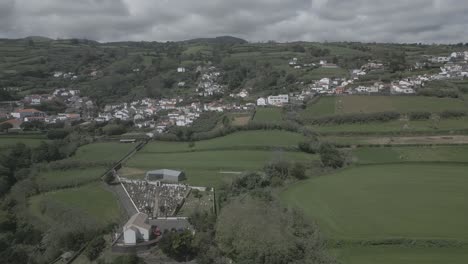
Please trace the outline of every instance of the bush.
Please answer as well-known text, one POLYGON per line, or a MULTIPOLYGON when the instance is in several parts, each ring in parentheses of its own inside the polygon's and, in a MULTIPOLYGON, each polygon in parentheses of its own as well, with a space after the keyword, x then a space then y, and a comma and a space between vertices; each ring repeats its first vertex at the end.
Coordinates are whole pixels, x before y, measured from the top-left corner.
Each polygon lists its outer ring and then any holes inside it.
POLYGON ((307 178, 306 173, 306 169, 303 163, 296 162, 292 168, 291 171, 291 176, 299 180, 302 180, 307 178))
POLYGON ((449 90, 431 89, 422 89, 418 91, 418 95, 425 96, 433 97, 446 98, 458 98, 459 96, 459 94, 454 90, 449 90))
POLYGON ((431 115, 431 113, 429 112, 409 112, 408 115, 410 120, 426 120, 430 119, 431 115))
POLYGON ((115 177, 113 171, 109 171, 104 177, 104 181, 108 184, 111 184, 115 179, 115 177))
POLYGON ((302 142, 298 143, 298 147, 300 151, 307 153, 313 154, 317 153, 320 143, 316 140, 312 140, 314 141, 310 141, 302 142))
POLYGON ((126 131, 126 129, 124 125, 114 124, 109 124, 104 127, 103 126, 103 131, 106 135, 111 136, 124 134, 126 131))
POLYGON ((53 140, 59 139, 63 139, 69 135, 67 134, 71 133, 67 130, 63 129, 52 129, 54 130, 49 130, 47 133, 47 138, 53 140))
POLYGON ((443 119, 456 118, 461 118, 466 116, 466 112, 462 111, 451 110, 447 110, 440 113, 440 117, 443 119))
POLYGON ((190 231, 186 231, 180 232, 175 231, 173 232, 168 232, 164 233, 162 238, 159 244, 159 246, 164 253, 170 257, 174 258, 175 260, 182 261, 187 261, 194 257, 195 251, 192 245, 193 243, 193 236, 190 231))
POLYGON ((86 255, 89 260, 92 261, 98 258, 104 248, 105 248, 106 242, 102 236, 100 236, 93 239, 88 246, 87 250, 86 251, 86 255))
POLYGON ((322 164, 326 167, 337 168, 343 167, 345 162, 345 160, 343 154, 337 149, 333 145, 326 143, 325 143, 320 146, 319 151, 322 164))

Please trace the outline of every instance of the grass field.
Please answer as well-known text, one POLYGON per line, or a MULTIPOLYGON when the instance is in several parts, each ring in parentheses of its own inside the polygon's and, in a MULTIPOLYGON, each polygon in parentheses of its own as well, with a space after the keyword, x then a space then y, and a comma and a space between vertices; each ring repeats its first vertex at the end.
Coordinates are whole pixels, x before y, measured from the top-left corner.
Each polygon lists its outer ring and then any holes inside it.
POLYGON ((195 142, 195 146, 190 148, 188 143, 184 142, 174 142, 154 141, 146 145, 144 149, 140 152, 152 152, 156 153, 175 152, 210 150, 219 150, 264 147, 276 147, 280 148, 297 147, 298 143, 306 139, 303 135, 291 132, 276 130, 270 131, 243 131, 217 138, 195 142))
POLYGON ((356 162, 362 164, 382 163, 403 162, 468 162, 468 146, 428 146, 426 147, 367 147, 355 149, 352 152, 354 155, 356 162))
POLYGON ((337 144, 346 145, 391 145, 398 146, 411 144, 442 145, 452 144, 453 145, 464 144, 468 144, 468 135, 436 135, 426 136, 422 135, 416 136, 396 136, 390 135, 386 136, 378 135, 365 135, 357 136, 351 135, 347 136, 329 135, 321 136, 318 138, 322 141, 329 142, 337 144))
POLYGON ((17 143, 23 143, 28 146, 31 147, 35 147, 39 145, 42 141, 47 141, 47 138, 43 136, 15 136, 4 135, 0 136, 0 149, 9 148, 13 146, 17 143))
POLYGON ((302 182, 291 187, 282 194, 283 200, 288 204, 302 208, 307 215, 317 220, 321 228, 330 238, 349 240, 376 240, 397 238, 420 239, 440 239, 468 241, 468 178, 466 174, 468 166, 456 165, 381 165, 356 167, 340 171, 334 174, 302 182))
POLYGON ((372 247, 355 247, 338 249, 333 251, 337 258, 339 260, 344 264, 442 264, 446 263, 455 264, 463 264, 468 262, 468 248, 464 247, 454 248, 408 248, 396 246, 374 246, 372 247))
POLYGON ((138 153, 129 160, 125 165, 126 168, 136 169, 141 173, 132 173, 132 175, 121 175, 124 176, 132 176, 141 179, 144 175, 144 171, 164 168, 180 170, 184 171, 187 176, 187 183, 200 186, 217 187, 225 180, 231 178, 234 174, 225 172, 240 172, 261 169, 267 161, 277 158, 281 158, 287 160, 309 162, 307 161, 317 160, 317 156, 307 154, 299 152, 284 152, 251 150, 235 150, 229 151, 224 151, 178 152, 164 154, 147 152, 143 151, 138 153))
POLYGON ((280 108, 257 108, 256 113, 253 120, 255 121, 266 122, 272 122, 281 121, 282 119, 282 109, 280 108))
POLYGON ((86 168, 66 170, 49 170, 41 171, 39 175, 35 178, 39 189, 42 192, 67 187, 77 186, 85 184, 90 182, 99 180, 101 175, 106 171, 107 167, 90 167, 86 168))
POLYGON ((117 200, 113 194, 103 189, 99 183, 92 183, 94 184, 87 185, 77 188, 67 189, 41 194, 30 198, 30 207, 29 207, 31 214, 50 226, 54 224, 55 220, 49 216, 41 213, 40 204, 43 199, 49 199, 57 201, 64 204, 65 206, 83 211, 86 215, 83 217, 88 217, 98 223, 103 225, 117 221, 120 216, 119 206, 117 200))
POLYGON ((340 68, 318 68, 307 72, 303 77, 302 75, 302 79, 307 81, 314 80, 319 80, 322 78, 344 77, 349 77, 349 73, 346 69, 340 68))
POLYGON ((76 153, 71 159, 78 160, 86 161, 105 162, 116 162, 122 158, 133 149, 137 145, 133 144, 124 144, 116 142, 108 142, 104 143, 96 143, 85 145, 79 148, 76 153))
POLYGON ((463 101, 459 99, 412 96, 340 96, 338 97, 325 97, 320 99, 319 102, 309 104, 305 111, 301 112, 303 117, 314 117, 338 114, 367 113, 390 111, 405 112, 419 111, 440 112, 447 110, 466 110, 466 106, 463 101))
POLYGON ((311 129, 323 133, 347 132, 360 133, 374 133, 397 132, 435 132, 440 131, 461 130, 468 129, 468 119, 465 118, 461 119, 444 119, 437 121, 430 120, 414 121, 409 121, 399 120, 387 122, 381 122, 362 124, 350 124, 334 125, 312 126, 311 129))

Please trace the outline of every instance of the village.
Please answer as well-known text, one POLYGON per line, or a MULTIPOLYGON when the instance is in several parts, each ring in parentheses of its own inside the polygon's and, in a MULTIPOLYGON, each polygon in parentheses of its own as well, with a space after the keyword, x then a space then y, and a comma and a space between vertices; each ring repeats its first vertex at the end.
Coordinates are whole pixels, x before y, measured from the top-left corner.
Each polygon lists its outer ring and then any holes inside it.
MULTIPOLYGON (((384 69, 384 62, 368 62, 359 69, 350 70, 350 78, 322 78, 309 84, 299 83, 300 91, 257 98, 246 88, 237 93, 230 93, 229 97, 235 99, 228 102, 222 98, 208 102, 196 99, 188 102, 181 97, 155 99, 150 98, 106 105, 100 109, 92 99, 80 96, 80 91, 75 89, 59 88, 50 94, 37 94, 27 95, 21 101, 3 102, 0 106, 0 116, 11 131, 20 130, 25 127, 26 123, 42 123, 46 125, 61 124, 72 124, 82 122, 91 122, 102 123, 117 120, 133 122, 134 128, 152 131, 151 136, 155 133, 165 133, 171 126, 186 127, 191 126, 203 112, 210 112, 253 111, 255 107, 272 106, 280 107, 291 102, 299 103, 318 95, 350 95, 354 94, 369 95, 375 94, 398 95, 414 95, 429 82, 439 80, 464 78, 468 76, 468 51, 463 52, 454 52, 445 57, 425 56, 424 61, 416 63, 412 68, 417 70, 431 63, 441 64, 440 72, 433 74, 426 74, 407 77, 385 83, 381 81, 375 82, 370 85, 361 83, 360 79, 372 72, 384 69), (41 110, 42 105, 53 104, 60 105, 63 112, 51 114, 46 110, 41 110)), ((206 67, 198 66, 195 71, 201 74, 194 93, 201 98, 209 98, 215 95, 225 95, 226 87, 219 82, 223 73, 214 66, 206 67)), ((338 68, 336 64, 321 60, 317 63, 303 63, 297 58, 292 58, 287 65, 295 70, 311 67, 338 68)), ((74 73, 54 72, 53 77, 71 80, 78 78, 74 73)), ((177 67, 177 73, 182 74, 189 70, 184 67, 177 67)), ((185 82, 178 82, 178 87, 186 86, 185 82)), ((98 71, 93 71, 89 76, 96 76, 98 71)))

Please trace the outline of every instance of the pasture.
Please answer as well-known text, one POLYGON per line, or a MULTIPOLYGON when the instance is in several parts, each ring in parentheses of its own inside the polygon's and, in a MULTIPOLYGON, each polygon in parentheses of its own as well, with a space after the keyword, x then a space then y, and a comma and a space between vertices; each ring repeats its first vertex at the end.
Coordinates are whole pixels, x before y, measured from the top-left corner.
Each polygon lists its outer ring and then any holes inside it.
POLYGON ((306 81, 316 80, 320 80, 322 78, 329 78, 342 77, 344 78, 349 76, 349 74, 348 70, 341 68, 324 68, 320 67, 306 72, 301 78, 306 81))
MULTIPOLYGON (((117 200, 112 193, 104 189, 100 183, 94 183, 77 188, 60 190, 46 193, 31 197, 29 201, 29 210, 31 214, 44 223, 50 226, 61 223, 67 224, 59 221, 64 219, 56 219, 55 215, 51 213, 43 212, 42 205, 43 201, 57 201, 65 207, 78 211, 83 215, 79 216, 101 225, 117 222, 120 216, 119 206, 117 200)), ((62 217, 66 217, 66 215, 62 215, 62 217)))
POLYGON ((0 138, 0 149, 5 149, 13 147, 14 145, 18 143, 22 143, 30 147, 35 147, 39 145, 42 141, 46 141, 48 140, 45 136, 41 135, 24 135, 26 136, 20 135, 16 136, 10 135, 1 135, 0 138))
POLYGON ((417 264, 441 264, 445 263, 456 264, 463 264, 468 262, 468 250, 466 247, 446 248, 427 248, 423 247, 413 248, 407 248, 399 246, 374 246, 370 247, 348 247, 337 249, 332 251, 339 261, 345 264, 417 264))
POLYGON ((382 240, 400 238, 425 240, 434 239, 468 241, 468 181, 466 174, 468 166, 460 165, 441 165, 401 164, 398 165, 362 166, 342 170, 333 174, 305 181, 292 186, 282 193, 282 198, 287 204, 303 209, 306 215, 316 220, 324 233, 332 239, 347 240, 382 240))
POLYGON ((178 142, 156 141, 150 142, 139 152, 148 153, 185 152, 189 151, 216 150, 242 149, 267 148, 293 148, 297 147, 298 143, 305 140, 307 138, 301 134, 290 132, 277 130, 265 131, 259 130, 261 131, 242 131, 232 134, 208 140, 197 141, 193 147, 190 147, 188 142, 178 142))
POLYGON ((468 146, 431 146, 409 147, 398 147, 366 147, 354 149, 352 152, 355 158, 354 162, 361 164, 386 163, 411 162, 464 162, 468 163, 468 146))
POLYGON ((332 136, 321 136, 318 138, 322 141, 329 142, 337 144, 350 145, 393 145, 397 146, 401 145, 414 144, 439 145, 449 145, 468 144, 468 135, 451 135, 429 136, 385 136, 373 135, 365 136, 367 135, 357 136, 332 136))
POLYGON ((311 129, 323 133, 328 133, 347 132, 368 134, 369 133, 388 133, 399 132, 403 133, 408 132, 433 132, 448 131, 446 132, 468 129, 468 121, 467 117, 462 119, 452 119, 430 120, 410 121, 404 120, 400 120, 385 122, 377 122, 361 124, 350 124, 332 125, 310 126, 311 129))
POLYGON ((282 109, 280 108, 268 107, 262 108, 257 108, 253 121, 266 122, 277 122, 282 120, 282 109))
POLYGON ((233 176, 232 172, 241 172, 262 169, 265 163, 274 159, 282 159, 292 161, 301 161, 305 163, 315 160, 317 160, 317 156, 299 152, 268 151, 260 150, 230 150, 208 151, 159 153, 147 152, 145 150, 136 154, 124 165, 127 169, 136 173, 123 174, 124 177, 131 177, 142 178, 147 170, 159 169, 163 168, 181 170, 185 172, 187 176, 187 183, 192 185, 213 187, 217 187, 225 181, 233 176))
POLYGON ((100 180, 100 176, 105 172, 107 167, 93 167, 81 168, 65 170, 50 170, 52 169, 43 170, 37 175, 35 179, 39 189, 42 192, 59 189, 62 188, 79 186, 87 183, 100 180))
POLYGON ((105 162, 109 162, 113 163, 121 159, 134 148, 137 146, 134 144, 125 144, 117 142, 106 142, 104 143, 94 143, 82 146, 77 150, 75 154, 71 159, 76 160, 84 161, 105 162))
POLYGON ((390 111, 394 111, 403 113, 417 111, 441 112, 447 110, 467 110, 463 100, 459 99, 413 96, 335 96, 333 97, 328 97, 320 98, 319 102, 309 104, 305 111, 301 112, 303 117, 314 117, 331 115, 361 113, 370 113, 390 111))

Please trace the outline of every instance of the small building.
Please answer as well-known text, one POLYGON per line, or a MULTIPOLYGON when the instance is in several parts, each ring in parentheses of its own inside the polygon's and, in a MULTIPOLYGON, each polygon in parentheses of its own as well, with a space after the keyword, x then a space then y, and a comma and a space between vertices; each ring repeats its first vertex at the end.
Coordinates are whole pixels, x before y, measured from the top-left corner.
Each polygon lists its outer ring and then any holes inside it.
POLYGON ((148 216, 143 213, 137 213, 130 218, 128 222, 124 225, 123 229, 124 239, 124 245, 136 245, 140 241, 148 241, 149 239, 151 227, 148 223, 148 216))
POLYGON ((163 169, 159 170, 155 170, 146 172, 146 178, 144 178, 148 181, 156 181, 175 182, 179 182, 185 179, 185 175, 184 172, 180 171, 166 169, 163 169))
POLYGON ((22 109, 15 112, 12 112, 11 114, 14 118, 23 120, 25 118, 29 117, 38 118, 42 118, 46 117, 46 114, 44 112, 34 109, 35 108, 32 108, 28 109, 22 109))
POLYGON ((178 67, 177 70, 178 73, 185 73, 186 71, 187 70, 183 67, 178 67))
POLYGON ((289 102, 289 96, 286 94, 280 95, 282 94, 275 96, 269 96, 267 99, 268 104, 273 105, 280 105, 285 104, 289 102))
POLYGON ((20 130, 21 128, 21 124, 24 123, 20 120, 16 119, 12 119, 10 120, 5 121, 1 123, 0 124, 1 125, 7 123, 11 124, 12 126, 11 130, 20 130))
POLYGON ((257 101, 257 106, 266 106, 266 99, 264 98, 258 98, 257 101))

